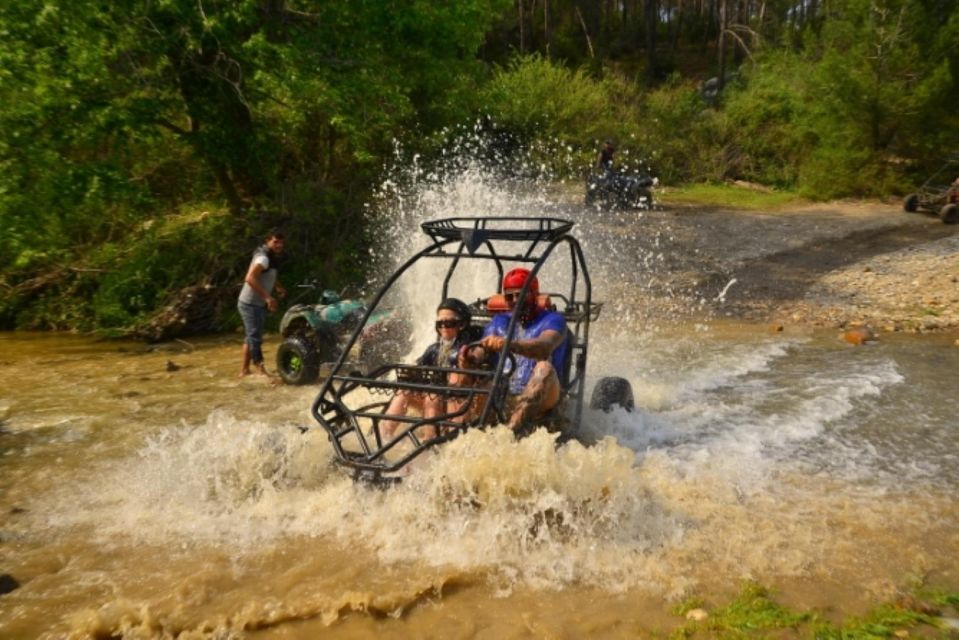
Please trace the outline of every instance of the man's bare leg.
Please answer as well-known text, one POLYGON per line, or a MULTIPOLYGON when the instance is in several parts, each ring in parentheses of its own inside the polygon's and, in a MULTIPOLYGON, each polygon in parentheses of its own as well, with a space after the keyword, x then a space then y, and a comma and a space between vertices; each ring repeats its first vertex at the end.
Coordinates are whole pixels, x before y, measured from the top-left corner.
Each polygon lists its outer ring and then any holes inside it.
POLYGON ((510 418, 509 427, 515 432, 520 429, 526 424, 538 419, 558 403, 560 396, 560 387, 558 377, 555 370, 550 363, 541 360, 536 366, 529 381, 522 394, 518 397, 516 406, 510 418))
POLYGON ((251 374, 250 363, 251 365, 251 351, 248 343, 244 342, 242 352, 242 363, 241 372, 239 373, 239 377, 244 377, 251 374))

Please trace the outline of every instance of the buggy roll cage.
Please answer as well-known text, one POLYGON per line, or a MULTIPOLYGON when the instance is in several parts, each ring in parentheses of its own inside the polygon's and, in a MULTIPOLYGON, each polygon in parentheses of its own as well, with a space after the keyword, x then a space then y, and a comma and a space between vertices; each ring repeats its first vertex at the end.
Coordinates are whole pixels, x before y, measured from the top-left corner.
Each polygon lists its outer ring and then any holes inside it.
MULTIPOLYGON (((463 260, 492 260, 498 273, 497 292, 504 273, 504 262, 529 264, 533 278, 558 246, 568 247, 571 278, 568 291, 548 294, 567 321, 567 360, 560 374, 563 396, 574 403, 570 429, 576 429, 581 421, 590 323, 596 319, 603 305, 591 300, 591 283, 580 243, 569 233, 574 222, 556 218, 499 217, 495 218, 457 217, 424 222, 420 227, 433 242, 410 258, 395 271, 368 304, 365 315, 327 377, 311 407, 311 414, 328 434, 337 463, 353 470, 354 477, 378 481, 395 479, 383 476, 399 470, 428 448, 453 439, 468 428, 488 424, 491 418, 505 423, 505 402, 510 372, 505 370, 519 314, 512 315, 506 333, 505 357, 498 358, 494 367, 477 370, 452 367, 385 363, 367 372, 353 370, 347 359, 369 319, 389 289, 415 263, 422 259, 443 259, 451 262, 443 281, 441 299, 446 299, 453 274, 463 260), (447 410, 436 418, 386 414, 391 397, 401 390, 464 400, 459 410, 447 410), (447 381, 451 373, 468 374, 481 384, 454 386, 447 381), (381 434, 380 422, 385 419, 401 424, 390 439, 381 434), (466 421, 467 413, 477 400, 483 401, 483 409, 476 420, 466 421), (424 440, 415 432, 427 425, 436 427, 436 436, 424 440), (362 390, 371 396, 353 409, 349 405, 362 390), (401 442, 411 443, 411 450, 387 457, 401 442), (518 246, 517 253, 505 254, 496 245, 518 246), (378 394, 385 396, 386 400, 372 400, 378 394)), ((470 304, 474 320, 484 324, 496 314, 485 306, 487 299, 480 298, 470 304)), ((521 290, 520 299, 525 299, 532 277, 521 290)))
POLYGON ((959 166, 959 152, 952 152, 946 156, 945 162, 941 165, 939 169, 935 172, 923 183, 922 187, 940 186, 934 183, 935 180, 948 169, 954 167, 959 166))

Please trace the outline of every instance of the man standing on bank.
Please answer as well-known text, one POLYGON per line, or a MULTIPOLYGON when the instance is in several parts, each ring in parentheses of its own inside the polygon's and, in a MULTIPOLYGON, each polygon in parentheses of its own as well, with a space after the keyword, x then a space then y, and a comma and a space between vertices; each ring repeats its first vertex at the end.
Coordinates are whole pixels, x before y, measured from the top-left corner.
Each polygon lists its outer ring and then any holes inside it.
POLYGON ((239 376, 243 377, 251 374, 251 364, 260 374, 268 375, 264 362, 262 347, 263 332, 267 311, 274 312, 277 308, 277 298, 283 299, 287 292, 278 280, 279 257, 284 253, 284 237, 282 232, 274 228, 267 234, 265 243, 256 249, 246 275, 238 301, 238 310, 243 321, 245 332, 242 367, 239 376), (272 295, 275 288, 276 298, 272 295))

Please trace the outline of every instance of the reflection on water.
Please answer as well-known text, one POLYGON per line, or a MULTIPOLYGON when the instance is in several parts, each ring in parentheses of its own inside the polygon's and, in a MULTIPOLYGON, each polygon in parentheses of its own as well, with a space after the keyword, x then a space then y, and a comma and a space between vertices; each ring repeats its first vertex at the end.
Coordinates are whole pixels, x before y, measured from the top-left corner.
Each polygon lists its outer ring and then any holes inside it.
POLYGON ((450 636, 469 637, 523 627, 541 636, 564 629, 594 636, 616 636, 623 629, 669 629, 668 601, 695 593, 718 601, 747 577, 781 588, 782 599, 803 606, 836 606, 849 612, 919 577, 953 587, 959 541, 956 504, 959 402, 944 371, 959 371, 959 352, 948 338, 890 338, 868 348, 851 348, 830 334, 770 334, 758 328, 715 323, 623 338, 598 338, 591 356, 592 375, 625 375, 635 387, 639 412, 586 413, 587 426, 606 438, 590 449, 573 443, 558 450, 544 431, 517 443, 503 430, 474 431, 421 460, 404 483, 385 492, 355 485, 332 464, 328 442, 317 430, 301 435, 316 388, 273 387, 261 378, 236 379, 239 339, 221 338, 159 350, 74 337, 2 335, 0 430, 2 465, 0 572, 13 574, 23 586, 0 598, 0 637, 128 634, 132 638, 193 632, 201 636, 245 632, 266 637, 312 637, 320 629, 343 637, 431 635, 438 621, 453 619, 450 636))

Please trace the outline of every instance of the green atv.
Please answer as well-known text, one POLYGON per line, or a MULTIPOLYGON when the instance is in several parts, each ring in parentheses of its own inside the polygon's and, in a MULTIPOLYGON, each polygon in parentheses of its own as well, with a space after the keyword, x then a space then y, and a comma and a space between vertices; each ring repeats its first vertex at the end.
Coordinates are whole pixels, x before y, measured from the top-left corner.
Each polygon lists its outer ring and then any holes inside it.
MULTIPOLYGON (((367 311, 367 304, 361 300, 343 299, 334 291, 328 289, 321 292, 318 304, 294 304, 284 313, 279 330, 284 338, 277 351, 277 369, 284 382, 293 385, 308 384, 317 381, 323 364, 337 361, 357 327, 361 324, 367 311)), ((390 309, 373 313, 366 324, 363 334, 351 350, 349 359, 356 370, 364 370, 364 362, 378 361, 385 355, 400 358, 410 347, 408 324, 390 309)), ((318 289, 315 281, 297 285, 301 288, 318 289)))

